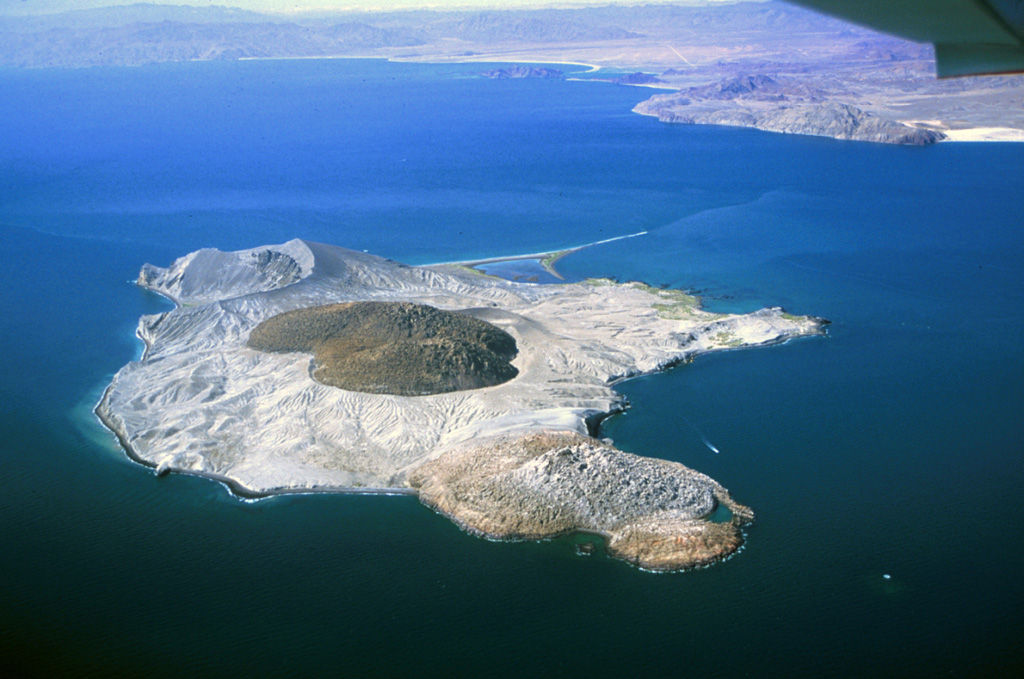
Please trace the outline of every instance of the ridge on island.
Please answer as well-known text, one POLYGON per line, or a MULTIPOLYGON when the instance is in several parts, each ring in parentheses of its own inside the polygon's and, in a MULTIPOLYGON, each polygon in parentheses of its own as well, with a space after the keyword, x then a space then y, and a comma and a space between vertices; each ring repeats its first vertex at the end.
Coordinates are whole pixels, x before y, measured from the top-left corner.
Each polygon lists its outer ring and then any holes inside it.
POLYGON ((581 531, 606 535, 609 554, 650 570, 680 570, 724 559, 742 544, 741 527, 754 516, 711 479, 680 464, 625 453, 593 437, 593 423, 625 406, 612 384, 624 378, 657 371, 707 351, 777 343, 797 336, 820 334, 826 320, 788 315, 776 307, 745 315, 715 314, 702 310, 697 299, 678 291, 598 279, 573 284, 533 285, 492 278, 458 265, 415 267, 329 245, 297 240, 238 252, 202 250, 181 258, 166 268, 144 265, 138 283, 176 301, 175 310, 141 318, 137 334, 146 344, 145 355, 118 371, 95 411, 135 460, 154 467, 210 477, 245 495, 318 491, 411 493, 473 533, 507 539, 540 538, 581 531), (720 505, 730 510, 727 522, 709 519, 720 505), (463 377, 445 375, 453 366, 468 369, 463 377), (342 370, 336 386, 331 386, 331 368, 342 370), (380 381, 398 380, 383 394, 380 381), (442 349, 418 350, 422 340, 442 349), (493 365, 481 360, 484 351, 497 359, 493 365))

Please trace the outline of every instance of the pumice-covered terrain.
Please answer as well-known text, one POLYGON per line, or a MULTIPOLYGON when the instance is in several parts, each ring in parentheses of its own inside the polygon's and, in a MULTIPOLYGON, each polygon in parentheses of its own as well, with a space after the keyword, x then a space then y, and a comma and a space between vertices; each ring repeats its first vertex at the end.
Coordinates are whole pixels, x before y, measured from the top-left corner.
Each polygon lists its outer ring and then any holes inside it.
POLYGON ((733 553, 742 543, 741 527, 754 516, 715 481, 680 464, 625 453, 594 437, 595 422, 624 406, 612 385, 624 378, 653 372, 712 350, 778 343, 798 336, 820 334, 825 321, 772 308, 745 315, 714 314, 700 309, 699 300, 682 292, 602 279, 559 285, 534 285, 497 279, 457 264, 416 267, 330 245, 296 241, 236 252, 200 249, 163 268, 146 264, 137 283, 175 301, 175 310, 141 318, 137 333, 147 346, 143 357, 119 370, 96 409, 100 419, 115 433, 131 457, 160 471, 192 473, 220 480, 242 495, 321 491, 410 493, 474 533, 494 538, 535 539, 582 531, 606 536, 609 554, 650 570, 678 570, 712 562, 733 553))

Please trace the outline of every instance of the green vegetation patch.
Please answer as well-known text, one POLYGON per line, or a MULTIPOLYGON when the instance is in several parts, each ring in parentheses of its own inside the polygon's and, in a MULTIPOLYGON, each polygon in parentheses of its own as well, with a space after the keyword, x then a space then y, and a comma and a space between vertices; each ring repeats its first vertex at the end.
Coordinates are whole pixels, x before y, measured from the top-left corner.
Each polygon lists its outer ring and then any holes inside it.
POLYGON ((557 251, 549 254, 541 259, 539 264, 546 269, 550 268, 553 264, 566 255, 568 251, 557 251))
POLYGON ((672 320, 682 320, 691 319, 697 316, 697 309, 694 305, 680 302, 681 303, 657 303, 652 306, 661 318, 672 320))
POLYGON ((686 305, 691 307, 698 308, 700 304, 700 299, 681 290, 671 289, 662 289, 656 288, 646 285, 642 285, 643 289, 667 301, 667 303, 678 305, 686 305))
POLYGON ((677 289, 664 289, 654 287, 642 282, 633 281, 626 283, 621 283, 609 278, 587 278, 584 283, 592 287, 599 287, 619 285, 646 292, 660 300, 652 305, 659 317, 669 320, 689 320, 697 318, 701 320, 714 320, 725 318, 727 314, 717 314, 703 311, 700 306, 700 298, 677 289))
POLYGON ((479 269, 467 265, 456 263, 447 263, 445 266, 467 273, 488 278, 497 279, 500 277, 489 274, 479 269))
POLYGON ((683 320, 692 319, 698 316, 703 320, 714 320, 725 316, 721 314, 711 314, 700 309, 700 299, 681 290, 669 289, 660 289, 645 285, 644 287, 647 291, 665 301, 656 303, 652 306, 660 317, 671 320, 683 320))
POLYGON ((724 346, 734 347, 743 345, 743 340, 732 332, 727 330, 723 330, 714 335, 712 339, 717 344, 724 346))

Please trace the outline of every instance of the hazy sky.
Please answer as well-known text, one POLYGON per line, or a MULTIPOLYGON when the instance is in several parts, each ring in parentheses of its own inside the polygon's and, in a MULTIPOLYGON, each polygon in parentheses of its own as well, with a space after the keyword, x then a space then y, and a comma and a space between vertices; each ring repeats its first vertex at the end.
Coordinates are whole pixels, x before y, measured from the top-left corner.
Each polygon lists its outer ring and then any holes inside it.
MULTIPOLYGON (((504 8, 520 7, 624 4, 645 4, 643 0, 216 0, 0 0, 0 14, 23 14, 46 13, 75 9, 82 9, 116 5, 127 5, 142 1, 147 1, 152 4, 205 6, 218 5, 233 6, 258 11, 292 12, 297 11, 391 9, 418 7, 448 8, 469 7, 481 7, 504 8)), ((704 4, 708 2, 734 2, 738 0, 680 0, 676 2, 666 3, 662 0, 653 0, 652 5, 661 2, 665 4, 704 4)))

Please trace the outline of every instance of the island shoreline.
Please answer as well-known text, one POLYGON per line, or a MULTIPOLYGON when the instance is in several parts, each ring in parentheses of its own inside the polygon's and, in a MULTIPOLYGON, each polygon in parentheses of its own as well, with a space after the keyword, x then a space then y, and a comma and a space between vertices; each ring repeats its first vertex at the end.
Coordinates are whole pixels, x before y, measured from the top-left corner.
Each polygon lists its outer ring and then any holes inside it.
MULTIPOLYGON (((207 479, 219 483, 240 500, 249 501, 264 499, 280 495, 324 493, 362 495, 403 495, 420 496, 416 489, 405 487, 320 486, 307 489, 290 488, 255 490, 221 474, 176 468, 163 470, 160 465, 142 458, 103 411, 114 384, 108 384, 92 411, 102 426, 114 435, 123 451, 130 460, 153 471, 158 478, 169 472, 207 479)), ((646 230, 565 249, 529 254, 447 262, 429 266, 451 265, 472 268, 484 264, 494 264, 514 261, 539 260, 556 255, 544 268, 553 275, 562 278, 552 266, 558 260, 587 248, 614 241, 645 235, 646 230)), ((620 377, 608 383, 612 387, 631 380, 655 376, 689 363, 712 350, 694 352, 670 361, 651 372, 638 372, 620 377)), ((629 405, 626 401, 620 407, 598 412, 587 418, 586 424, 590 438, 601 439, 601 427, 605 420, 625 412, 629 405)), ((818 319, 823 323, 818 334, 783 338, 762 343, 713 350, 716 352, 731 351, 783 345, 795 340, 827 336, 825 329, 831 322, 826 319, 818 319)), ((177 310, 185 306, 176 297, 137 280, 133 284, 169 300, 177 310)), ((501 538, 465 527, 466 532, 497 541, 548 539, 539 537, 501 538)), ((143 344, 144 348, 140 361, 146 360, 153 346, 136 328, 135 335, 143 344)), ((609 538, 608 534, 593 530, 593 534, 609 538)), ((559 535, 568 535, 578 531, 567 531, 559 535)), ((444 515, 443 511, 430 507, 438 513, 444 515)))
POLYGON ((250 488, 229 477, 211 472, 163 467, 139 456, 131 445, 113 423, 101 412, 113 385, 109 385, 92 411, 100 423, 114 435, 126 455, 132 462, 154 471, 154 475, 160 478, 170 473, 183 475, 210 480, 218 483, 227 489, 230 494, 243 501, 256 501, 284 495, 307 495, 324 493, 331 494, 360 495, 390 495, 419 496, 414 488, 401 487, 320 486, 306 489, 298 488, 287 488, 256 490, 250 488))
MULTIPOLYGON (((781 344, 801 336, 825 334, 825 319, 788 314, 777 306, 746 314, 717 314, 701 309, 697 297, 644 284, 603 279, 539 286, 468 274, 469 265, 533 259, 555 272, 553 263, 584 248, 646 234, 642 231, 561 250, 414 268, 381 257, 301 240, 235 252, 203 249, 179 258, 168 268, 144 264, 135 284, 170 300, 175 309, 142 318, 135 332, 145 347, 142 357, 116 373, 92 410, 101 424, 112 433, 129 460, 154 470, 157 478, 173 472, 213 480, 241 501, 302 494, 409 495, 458 524, 464 532, 498 541, 542 540, 580 533, 603 536, 610 556, 651 572, 687 570, 719 561, 741 547, 753 514, 716 481, 675 461, 623 452, 601 437, 602 422, 629 406, 613 386, 624 380, 664 372, 710 351, 781 344), (523 381, 424 397, 365 393, 318 384, 302 367, 305 351, 276 352, 247 344, 257 326, 300 309, 350 307, 361 300, 399 311, 426 302, 442 310, 469 310, 476 320, 513 334, 523 362, 515 364, 523 381), (728 522, 709 519, 723 503, 732 513, 728 522)), ((390 330, 384 324, 356 343, 390 330)), ((382 311, 375 325, 399 317, 382 311)))
MULTIPOLYGON (((307 489, 291 489, 287 488, 260 490, 254 490, 226 476, 210 472, 166 467, 163 472, 160 465, 140 457, 118 429, 102 412, 113 385, 108 385, 96 405, 92 408, 92 412, 102 426, 114 435, 122 449, 130 460, 153 471, 156 476, 161 477, 167 473, 181 474, 215 481, 226 487, 232 494, 243 500, 257 500, 281 495, 322 493, 368 495, 420 495, 416 489, 404 487, 319 486, 307 489)), ((706 354, 739 351, 750 348, 763 348, 784 345, 797 340, 828 335, 824 331, 816 335, 792 337, 760 344, 697 352, 668 363, 652 372, 640 372, 624 376, 608 384, 613 386, 632 380, 656 376, 690 363, 697 358, 706 354)), ((586 419, 590 438, 602 440, 600 428, 605 420, 625 412, 629 405, 627 401, 622 407, 598 412, 586 419)), ((541 538, 526 537, 521 539, 531 540, 541 538)), ((570 534, 578 531, 568 531, 560 535, 570 534)), ((509 538, 510 542, 520 538, 509 538)))

